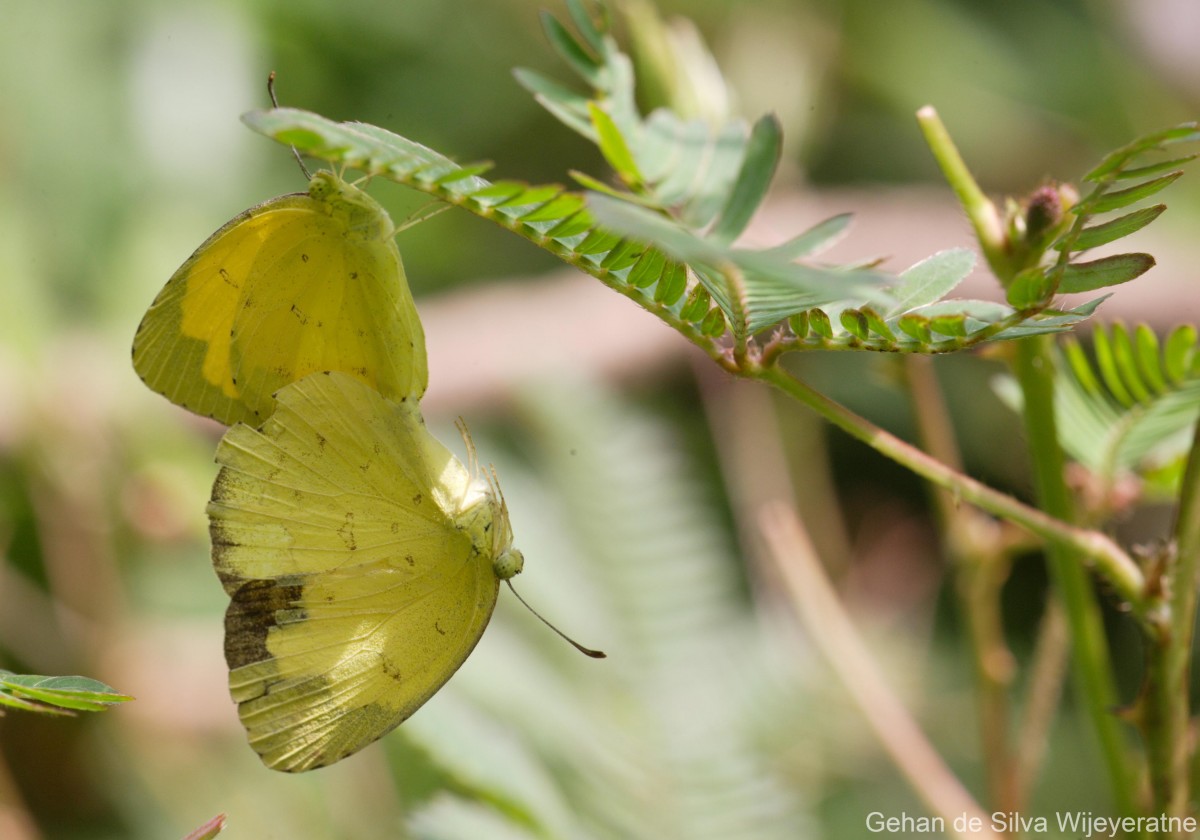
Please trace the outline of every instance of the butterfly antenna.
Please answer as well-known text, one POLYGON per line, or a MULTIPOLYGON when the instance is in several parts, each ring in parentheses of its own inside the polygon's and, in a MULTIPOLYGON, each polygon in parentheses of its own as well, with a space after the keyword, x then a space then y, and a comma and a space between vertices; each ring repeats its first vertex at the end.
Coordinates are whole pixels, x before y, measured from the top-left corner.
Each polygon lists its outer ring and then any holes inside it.
MULTIPOLYGON (((274 108, 280 108, 275 92, 274 86, 276 75, 275 71, 271 71, 268 77, 267 88, 270 99, 274 108)), ((306 167, 299 152, 295 146, 290 146, 299 167, 307 180, 311 180, 312 176, 306 167)))
POLYGON ((515 597, 536 617, 559 636, 585 655, 592 658, 601 659, 606 658, 606 654, 602 651, 590 649, 583 646, 568 636, 556 627, 532 607, 517 593, 510 580, 505 580, 515 597))

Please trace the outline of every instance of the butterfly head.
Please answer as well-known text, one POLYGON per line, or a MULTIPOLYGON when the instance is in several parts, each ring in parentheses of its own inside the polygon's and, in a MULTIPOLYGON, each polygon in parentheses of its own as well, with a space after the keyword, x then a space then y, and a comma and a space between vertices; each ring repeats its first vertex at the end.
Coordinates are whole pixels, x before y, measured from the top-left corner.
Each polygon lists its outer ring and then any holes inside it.
POLYGON ((497 577, 501 580, 509 580, 523 570, 524 558, 521 551, 510 546, 496 557, 493 567, 497 577))
POLYGON ((308 193, 311 198, 325 206, 330 214, 344 221, 349 231, 367 240, 387 240, 394 235, 395 229, 390 217, 380 204, 359 188, 343 180, 335 172, 324 170, 316 173, 309 182, 308 193))

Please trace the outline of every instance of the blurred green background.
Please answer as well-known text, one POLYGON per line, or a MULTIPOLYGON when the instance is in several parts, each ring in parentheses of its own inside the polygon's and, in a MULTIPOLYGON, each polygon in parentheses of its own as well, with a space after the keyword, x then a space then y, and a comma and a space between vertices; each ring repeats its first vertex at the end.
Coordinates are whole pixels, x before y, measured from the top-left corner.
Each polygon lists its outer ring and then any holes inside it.
MULTIPOLYGON (((523 593, 569 633, 610 653, 607 663, 583 661, 502 596, 495 622, 459 676, 394 736, 337 766, 295 779, 265 770, 247 745, 226 692, 221 647, 224 596, 208 564, 205 510, 219 428, 175 409, 140 385, 129 364, 129 340, 153 294, 206 236, 245 207, 305 185, 288 152, 241 126, 238 114, 266 104, 265 76, 274 69, 284 104, 381 125, 463 161, 494 160, 501 177, 564 182, 571 167, 603 175, 597 152, 540 110, 508 74, 517 65, 568 79, 542 38, 534 2, 256 0, 247 2, 9 0, 0 27, 0 667, 27 673, 88 675, 137 696, 135 704, 67 721, 14 712, 0 719, 0 838, 175 838, 224 810, 232 838, 531 837, 860 837, 867 811, 921 811, 815 655, 789 622, 756 558, 751 505, 769 491, 794 496, 893 680, 967 784, 980 790, 970 679, 919 483, 767 394, 733 387, 651 318, 516 237, 464 213, 446 212, 398 237, 430 339, 430 424, 449 442, 456 414, 469 419, 484 459, 496 462, 526 559, 523 593)), ((743 115, 779 112, 789 138, 781 181, 750 236, 773 242, 837 211, 862 212, 849 252, 888 256, 893 271, 968 238, 911 118, 917 106, 935 103, 987 190, 1022 194, 1047 176, 1075 178, 1113 145, 1195 115, 1200 94, 1200 11, 1189 0, 899 0, 674 0, 659 9, 693 18, 713 51, 743 115)), ((973 474, 1019 493, 1026 487, 1013 423, 988 391, 992 362, 940 359, 973 474)), ((1199 318, 1195 293, 1184 294, 1200 190, 1184 178, 1155 239, 1140 241, 1163 265, 1101 312, 1169 324, 1199 318)), ((888 427, 907 433, 911 422, 886 360, 847 355, 797 360, 805 377, 888 427)), ((1044 810, 1109 809, 1087 734, 1069 713, 1060 718, 1035 804, 1044 810)), ((1015 651, 1027 654, 1042 596, 1040 563, 1019 564, 1007 606, 1015 651)), ((399 221, 425 203, 390 183, 372 190, 399 221)), ((1127 698, 1137 685, 1136 645, 1113 624, 1127 698)))

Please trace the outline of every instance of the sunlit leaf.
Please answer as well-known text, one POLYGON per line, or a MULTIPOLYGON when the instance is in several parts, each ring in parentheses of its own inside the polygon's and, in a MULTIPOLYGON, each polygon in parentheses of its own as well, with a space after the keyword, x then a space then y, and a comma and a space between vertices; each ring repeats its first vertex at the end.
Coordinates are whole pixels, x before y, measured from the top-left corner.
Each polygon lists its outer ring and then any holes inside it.
POLYGON ((1110 327, 1111 348, 1115 367, 1123 382, 1134 400, 1140 403, 1148 403, 1151 397, 1148 389, 1144 383, 1137 362, 1135 349, 1129 333, 1124 324, 1118 321, 1113 323, 1110 327))
POLYGON ((543 76, 535 71, 524 68, 517 68, 512 72, 519 84, 534 95, 535 99, 558 119, 577 133, 594 142, 596 138, 594 127, 588 115, 589 98, 543 76))
POLYGON ((747 329, 752 333, 783 320, 799 311, 833 301, 861 296, 865 299, 879 297, 878 285, 882 277, 869 272, 847 272, 816 268, 783 260, 774 255, 749 250, 724 247, 697 236, 674 221, 641 207, 600 195, 589 194, 589 205, 600 224, 616 232, 662 249, 669 257, 692 266, 706 283, 732 325, 742 320, 735 297, 745 299, 747 329), (737 294, 721 279, 729 266, 739 270, 744 288, 737 294))
POLYGON ((1197 329, 1192 325, 1183 325, 1173 330, 1166 342, 1163 356, 1166 373, 1172 383, 1177 385, 1182 383, 1188 375, 1196 355, 1195 350, 1197 342, 1197 329))
POLYGON ((791 261, 807 256, 813 256, 830 247, 842 238, 852 219, 852 214, 844 213, 825 220, 780 245, 766 249, 765 252, 785 260, 791 261))
POLYGON ((1135 404, 1136 400, 1126 387, 1123 379, 1120 375, 1115 351, 1108 332, 1103 329, 1096 329, 1093 334, 1093 350, 1100 377, 1105 386, 1112 395, 1122 406, 1129 407, 1135 404))
POLYGON ((1122 472, 1133 470, 1165 492, 1179 483, 1180 470, 1168 468, 1171 463, 1180 463, 1191 443, 1191 429, 1200 411, 1200 378, 1178 369, 1179 358, 1168 364, 1172 354, 1185 354, 1194 336, 1175 331, 1164 341, 1161 362, 1156 352, 1157 339, 1151 339, 1146 325, 1138 325, 1131 330, 1118 322, 1108 327, 1098 326, 1093 332, 1093 360, 1089 359, 1080 342, 1070 336, 1061 345, 1063 360, 1055 400, 1061 429, 1068 430, 1062 441, 1070 456, 1109 481, 1122 472), (1159 391, 1152 378, 1154 372, 1166 371, 1166 390, 1159 391))
POLYGON ((1096 377, 1079 341, 1072 336, 1067 336, 1060 346, 1076 379, 1086 392, 1091 395, 1097 395, 1103 393, 1100 384, 1096 377))
POLYGON ((1168 391, 1168 386, 1160 362, 1161 355, 1158 339, 1155 333, 1146 324, 1138 324, 1133 331, 1132 339, 1137 361, 1137 367, 1149 389, 1156 394, 1162 394, 1168 391))
POLYGON ((632 186, 642 185, 643 178, 621 131, 608 113, 594 102, 588 102, 588 113, 595 130, 598 146, 608 163, 623 181, 632 186))
POLYGON ((889 317, 915 309, 941 299, 959 285, 975 266, 976 256, 972 251, 959 248, 939 252, 915 264, 900 274, 899 281, 890 291, 896 302, 887 312, 889 317))
POLYGON ((628 284, 637 288, 644 288, 649 286, 657 280, 663 269, 666 261, 666 255, 656 248, 651 248, 644 251, 626 278, 628 284))
MULTIPOLYGON (((558 185, 546 185, 532 186, 525 184, 521 184, 521 189, 516 193, 492 205, 494 206, 513 209, 533 206, 537 206, 539 210, 548 203, 559 197, 564 189, 558 185)), ((576 209, 583 206, 582 197, 576 196, 577 200, 576 209)), ((522 214, 522 219, 528 220, 529 216, 522 214)))

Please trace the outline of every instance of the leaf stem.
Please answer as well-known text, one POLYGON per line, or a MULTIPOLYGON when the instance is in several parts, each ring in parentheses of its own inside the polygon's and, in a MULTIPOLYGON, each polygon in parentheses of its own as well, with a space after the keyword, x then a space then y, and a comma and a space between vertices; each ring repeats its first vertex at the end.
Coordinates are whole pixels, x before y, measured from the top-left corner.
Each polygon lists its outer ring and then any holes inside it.
MULTIPOLYGON (((1073 668, 1078 697, 1084 705, 1096 733, 1108 772, 1117 810, 1126 817, 1139 814, 1135 795, 1136 781, 1120 723, 1112 712, 1118 701, 1108 644, 1098 599, 1082 564, 1078 562, 1083 548, 1066 540, 1049 542, 1045 550, 1051 580, 1063 606, 1075 652, 1073 668)), ((1017 341, 1014 362, 1016 376, 1023 393, 1023 418, 1033 466, 1036 492, 1041 508, 1064 524, 1074 518, 1073 501, 1064 479, 1064 456, 1059 442, 1054 402, 1055 369, 1048 338, 1040 336, 1017 341)), ((1144 581, 1137 595, 1145 602, 1146 597, 1144 581)), ((1160 626, 1150 634, 1153 639, 1162 635, 1160 626)))
POLYGON ((1157 603, 1146 597, 1144 575, 1129 555, 1104 534, 1074 526, 1019 501, 947 466, 931 456, 873 424, 822 394, 776 364, 769 367, 745 370, 742 374, 771 384, 812 409, 842 430, 939 487, 949 490, 958 498, 1014 523, 1049 542, 1070 547, 1076 554, 1111 586, 1137 619, 1156 634, 1162 619, 1157 603))

